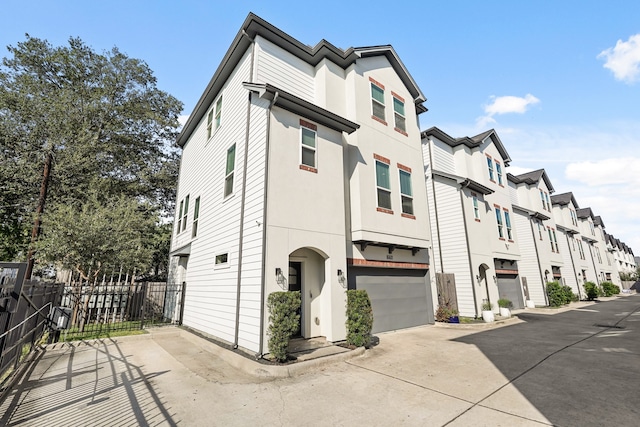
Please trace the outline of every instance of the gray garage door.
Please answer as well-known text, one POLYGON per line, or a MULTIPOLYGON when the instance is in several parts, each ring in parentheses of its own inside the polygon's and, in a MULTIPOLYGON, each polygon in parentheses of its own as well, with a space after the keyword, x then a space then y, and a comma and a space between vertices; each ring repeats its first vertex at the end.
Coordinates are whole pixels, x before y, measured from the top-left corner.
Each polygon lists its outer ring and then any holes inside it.
POLYGON ((519 309, 524 308, 524 304, 522 294, 519 277, 516 275, 497 275, 497 285, 499 293, 500 298, 506 298, 510 300, 513 304, 513 309, 519 309))
POLYGON ((349 269, 349 284, 350 288, 366 290, 371 301, 374 316, 373 333, 400 329, 422 325, 434 322, 433 313, 433 306, 430 298, 431 294, 425 270, 405 270, 374 268, 356 268, 349 269))

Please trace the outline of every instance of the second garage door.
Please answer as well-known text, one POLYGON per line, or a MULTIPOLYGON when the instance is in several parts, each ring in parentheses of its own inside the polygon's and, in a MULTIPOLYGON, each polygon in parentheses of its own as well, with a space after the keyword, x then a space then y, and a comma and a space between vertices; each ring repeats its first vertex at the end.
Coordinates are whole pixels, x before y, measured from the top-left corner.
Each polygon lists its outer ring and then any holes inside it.
POLYGON ((406 270, 375 268, 355 268, 349 270, 349 287, 366 290, 371 301, 374 316, 373 333, 381 332, 434 323, 433 307, 427 274, 426 270, 406 270))

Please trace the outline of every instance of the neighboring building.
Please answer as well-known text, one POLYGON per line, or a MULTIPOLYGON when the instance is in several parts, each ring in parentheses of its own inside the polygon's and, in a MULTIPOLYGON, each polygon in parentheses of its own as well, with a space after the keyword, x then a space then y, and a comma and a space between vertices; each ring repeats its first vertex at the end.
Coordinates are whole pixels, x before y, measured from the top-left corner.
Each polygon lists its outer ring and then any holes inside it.
POLYGON ((272 291, 300 290, 302 298, 300 337, 324 337, 331 342, 345 339, 346 288, 367 289, 373 304, 375 332, 432 323, 434 311, 429 273, 431 239, 422 161, 418 115, 426 111, 425 98, 391 46, 339 49, 323 40, 314 47, 307 46, 251 13, 241 28, 176 141, 183 148, 177 196, 178 203, 171 249, 171 278, 186 283, 184 325, 261 355, 267 352, 266 337, 268 318, 266 299, 272 291))
POLYGON ((563 284, 571 287, 573 292, 583 298, 585 295, 582 285, 584 281, 582 273, 583 268, 582 263, 586 259, 583 244, 580 235, 580 229, 577 214, 578 204, 572 192, 551 195, 552 208, 558 231, 558 239, 559 247, 564 263, 563 275, 562 276, 563 284))
POLYGON ((555 191, 544 169, 534 171, 516 176, 509 174, 508 178, 514 207, 514 221, 516 229, 522 241, 520 246, 522 259, 521 264, 521 277, 525 298, 531 301, 536 305, 547 305, 546 283, 557 280, 562 281, 564 264, 564 260, 560 250, 560 245, 558 237, 558 229, 552 214, 551 194, 555 191))
POLYGON ((523 306, 518 267, 520 260, 517 231, 513 227, 513 211, 508 190, 506 168, 511 160, 496 132, 491 130, 472 137, 453 138, 435 126, 421 133, 434 250, 433 269, 435 269, 440 300, 439 304, 448 303, 456 307, 462 316, 480 316, 483 302, 489 301, 497 312, 497 300, 502 297, 510 298, 518 309, 523 306))

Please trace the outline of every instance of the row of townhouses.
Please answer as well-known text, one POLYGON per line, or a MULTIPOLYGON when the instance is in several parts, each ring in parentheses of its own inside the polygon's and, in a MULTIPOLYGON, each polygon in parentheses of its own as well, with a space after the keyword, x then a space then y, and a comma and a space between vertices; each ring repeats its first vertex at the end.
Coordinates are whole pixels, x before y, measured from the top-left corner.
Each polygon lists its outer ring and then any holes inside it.
POLYGON ((635 268, 630 248, 604 232, 604 222, 588 208, 580 208, 572 193, 557 194, 544 170, 514 176, 505 172, 511 158, 494 130, 469 138, 454 138, 435 127, 421 133, 418 116, 426 111, 425 97, 391 45, 340 49, 324 40, 310 48, 257 16, 249 14, 177 139, 182 152, 171 254, 171 279, 186 283, 183 324, 259 355, 266 354, 267 296, 274 291, 302 291, 301 336, 338 341, 345 339, 346 289, 366 289, 373 303, 375 333, 433 323, 435 311, 446 295, 462 316, 477 316, 484 300, 495 303, 500 296, 510 298, 517 307, 546 304, 545 282, 558 279, 580 292, 584 280, 619 282, 618 271, 635 268))

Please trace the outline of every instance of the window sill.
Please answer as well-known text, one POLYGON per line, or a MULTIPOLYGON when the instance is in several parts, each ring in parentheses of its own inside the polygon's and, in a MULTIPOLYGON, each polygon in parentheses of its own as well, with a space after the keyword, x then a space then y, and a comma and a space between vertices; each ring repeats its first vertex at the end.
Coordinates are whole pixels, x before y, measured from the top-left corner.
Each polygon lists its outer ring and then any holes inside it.
POLYGON ((500 236, 499 240, 503 241, 507 240, 505 238, 501 237, 500 236))
POLYGON ((386 121, 374 115, 372 115, 371 118, 380 123, 386 126, 388 125, 386 121))
POLYGON ((481 220, 476 218, 475 217, 475 222, 481 222, 481 220))
POLYGON ((299 169, 314 173, 316 173, 317 175, 318 171, 317 168, 312 167, 305 165, 299 165, 299 169))
POLYGON ((401 216, 405 218, 413 219, 414 220, 416 219, 415 215, 411 214, 402 213, 401 216))
POLYGON ((380 212, 393 215, 394 214, 393 210, 388 209, 380 207, 377 207, 377 211, 380 212))
POLYGON ((403 135, 408 137, 408 133, 407 132, 400 129, 396 127, 394 127, 394 130, 399 133, 403 135))

